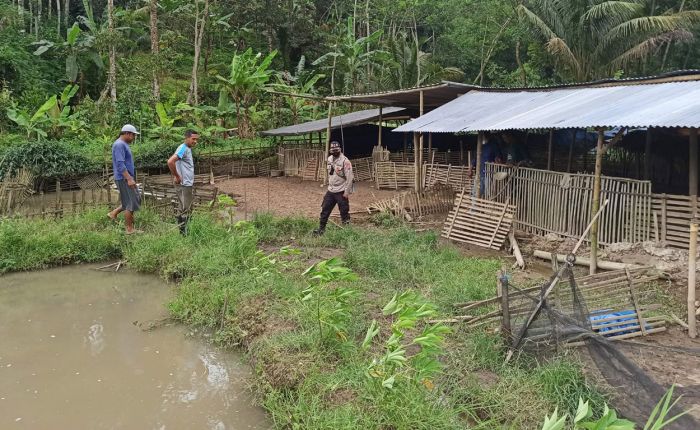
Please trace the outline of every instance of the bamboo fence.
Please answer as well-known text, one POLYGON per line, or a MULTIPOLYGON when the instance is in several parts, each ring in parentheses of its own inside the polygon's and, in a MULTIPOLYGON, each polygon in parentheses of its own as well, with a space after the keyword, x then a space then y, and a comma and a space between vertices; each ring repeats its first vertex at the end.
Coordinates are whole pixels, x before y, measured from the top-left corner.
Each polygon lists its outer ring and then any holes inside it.
POLYGON ((465 166, 446 164, 427 164, 425 165, 423 182, 425 187, 430 187, 438 184, 449 185, 456 191, 461 191, 463 188, 472 189, 473 185, 473 178, 469 176, 469 168, 465 166))
MULTIPOLYGON (((285 176, 294 176, 301 177, 310 159, 325 160, 325 151, 321 150, 297 148, 289 149, 286 148, 281 150, 280 157, 282 168, 284 171, 285 176)), ((325 163, 319 163, 317 177, 322 178, 325 173, 325 163)))
POLYGON ((700 198, 694 203, 692 197, 688 196, 664 194, 653 194, 652 207, 654 215, 653 220, 653 228, 657 240, 672 247, 684 249, 688 249, 689 245, 689 236, 690 222, 693 218, 694 208, 700 207, 700 198))
POLYGON ((372 157, 364 157, 350 160, 352 164, 353 168, 354 178, 355 181, 370 181, 374 179, 374 163, 372 157))
POLYGON ((395 189, 413 187, 415 183, 416 171, 414 163, 402 163, 390 161, 388 162, 380 162, 376 163, 374 168, 376 184, 378 189, 384 188, 395 189))
MULTIPOLYGON (((572 174, 536 169, 509 166, 487 163, 485 181, 485 198, 503 202, 508 199, 518 207, 513 224, 517 229, 535 234, 554 233, 561 236, 577 238, 585 231, 590 219, 593 189, 593 175, 583 174, 572 174)), ((601 180, 601 200, 611 200, 600 218, 599 243, 606 244, 621 242, 629 242, 633 243, 650 240, 652 223, 652 205, 651 182, 603 176, 601 180)))
POLYGON ((0 214, 9 214, 17 207, 21 206, 24 201, 33 193, 34 177, 28 170, 22 169, 13 176, 5 179, 0 182, 0 214))

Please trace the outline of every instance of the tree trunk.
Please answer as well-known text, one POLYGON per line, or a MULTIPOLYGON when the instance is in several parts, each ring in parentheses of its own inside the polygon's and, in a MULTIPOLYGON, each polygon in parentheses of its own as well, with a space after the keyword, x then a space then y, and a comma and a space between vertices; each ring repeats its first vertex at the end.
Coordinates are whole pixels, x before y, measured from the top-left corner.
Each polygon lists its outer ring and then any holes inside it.
POLYGON ((56 4, 57 24, 57 38, 59 38, 60 40, 61 34, 61 0, 56 0, 56 4))
POLYGON ((30 14, 29 23, 29 34, 33 34, 34 24, 34 8, 33 6, 34 0, 29 0, 29 16, 30 14))
POLYGON ((64 28, 68 28, 69 19, 70 13, 70 0, 64 0, 64 28))
POLYGON ((36 20, 35 31, 37 39, 39 38, 39 32, 41 24, 42 14, 43 4, 43 0, 37 0, 37 15, 36 20))
POLYGON ((108 14, 108 29, 110 37, 109 69, 107 87, 108 85, 109 93, 112 103, 116 103, 117 99, 116 86, 116 48, 114 40, 116 36, 114 33, 114 0, 107 0, 108 14))
POLYGON ((201 54, 201 48, 205 25, 209 7, 209 0, 205 0, 205 6, 201 17, 199 16, 198 9, 198 2, 195 0, 197 7, 197 17, 195 23, 195 30, 194 57, 192 73, 192 79, 187 99, 187 103, 197 105, 198 103, 198 76, 197 76, 199 61, 201 54))
MULTIPOLYGON (((151 51, 153 56, 158 60, 159 48, 158 19, 157 9, 158 5, 157 0, 150 0, 149 4, 150 16, 150 31, 151 51)), ((160 89, 158 73, 159 65, 159 60, 157 65, 153 71, 153 83, 152 88, 153 94, 153 98, 156 102, 160 100, 160 89)))

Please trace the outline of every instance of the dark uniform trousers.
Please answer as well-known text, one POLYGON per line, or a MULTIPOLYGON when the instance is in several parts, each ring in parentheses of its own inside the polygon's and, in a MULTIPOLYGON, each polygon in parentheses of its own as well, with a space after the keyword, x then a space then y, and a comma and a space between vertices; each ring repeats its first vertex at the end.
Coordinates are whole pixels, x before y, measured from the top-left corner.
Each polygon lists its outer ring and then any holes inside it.
POLYGON ((330 215, 336 204, 337 204, 340 212, 342 222, 346 224, 350 222, 349 208, 350 210, 349 201, 350 200, 343 197, 344 192, 340 192, 334 193, 327 190, 322 203, 322 209, 320 217, 320 225, 321 229, 325 229, 330 215))

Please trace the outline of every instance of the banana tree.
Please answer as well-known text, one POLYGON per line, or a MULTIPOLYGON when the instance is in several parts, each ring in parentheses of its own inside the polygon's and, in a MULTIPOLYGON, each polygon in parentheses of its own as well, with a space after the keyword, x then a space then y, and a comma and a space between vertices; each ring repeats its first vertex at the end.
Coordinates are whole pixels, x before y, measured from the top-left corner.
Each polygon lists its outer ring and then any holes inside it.
POLYGON ((64 129, 69 129, 74 132, 82 130, 84 124, 79 118, 78 114, 72 113, 69 104, 70 100, 74 97, 78 90, 78 86, 71 84, 66 86, 60 95, 53 95, 47 100, 32 114, 25 109, 18 109, 16 106, 7 110, 7 117, 24 130, 28 138, 35 137, 39 139, 48 137, 49 133, 54 137, 58 137, 64 129))
POLYGON ((37 47, 33 55, 40 56, 53 48, 57 49, 60 55, 65 56, 65 65, 66 79, 71 83, 77 83, 79 72, 85 68, 85 63, 81 68, 80 60, 86 59, 93 63, 100 70, 104 69, 104 64, 100 55, 95 46, 95 37, 87 33, 83 32, 77 22, 67 30, 66 37, 66 41, 58 45, 53 42, 47 40, 43 40, 34 43, 37 47))
POLYGON ((250 108, 269 85, 273 72, 270 68, 272 62, 278 51, 272 52, 263 58, 261 53, 254 54, 250 48, 241 54, 235 53, 230 65, 230 72, 228 77, 217 75, 222 90, 226 91, 235 104, 239 137, 252 137, 254 133, 250 113, 250 108))
MULTIPOLYGON (((315 74, 305 69, 306 60, 303 55, 296 67, 294 75, 289 72, 282 72, 277 75, 277 83, 271 85, 276 91, 287 94, 293 94, 299 96, 312 96, 317 94, 315 87, 319 80, 326 76, 322 74, 315 74)), ((316 119, 318 112, 318 103, 304 97, 283 96, 285 104, 283 111, 291 118, 284 118, 291 120, 292 123, 296 123, 300 120, 306 121, 316 119)))

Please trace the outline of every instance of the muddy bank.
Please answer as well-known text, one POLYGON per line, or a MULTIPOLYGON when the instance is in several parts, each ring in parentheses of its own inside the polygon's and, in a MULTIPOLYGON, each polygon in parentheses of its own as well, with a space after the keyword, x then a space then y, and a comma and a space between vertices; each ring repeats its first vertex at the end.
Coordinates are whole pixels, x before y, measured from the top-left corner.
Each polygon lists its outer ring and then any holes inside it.
POLYGON ((246 385, 251 372, 238 355, 215 348, 183 326, 157 323, 169 316, 165 304, 171 296, 171 289, 156 277, 121 270, 117 273, 105 273, 85 265, 0 276, 0 428, 52 429, 57 428, 127 429, 138 428, 171 429, 227 429, 266 428, 270 426, 262 409, 254 406, 252 396, 246 385))

